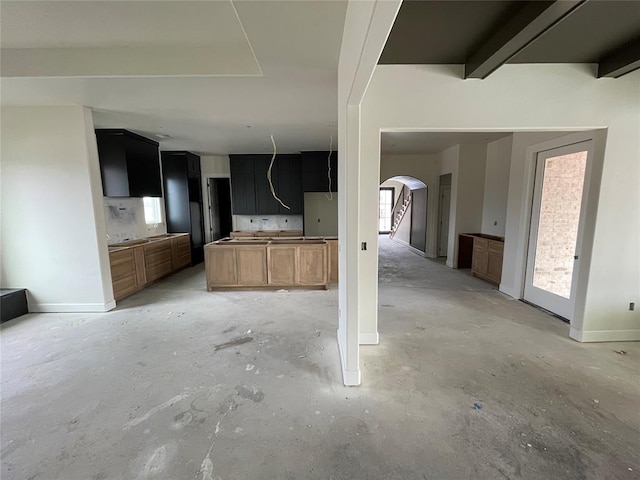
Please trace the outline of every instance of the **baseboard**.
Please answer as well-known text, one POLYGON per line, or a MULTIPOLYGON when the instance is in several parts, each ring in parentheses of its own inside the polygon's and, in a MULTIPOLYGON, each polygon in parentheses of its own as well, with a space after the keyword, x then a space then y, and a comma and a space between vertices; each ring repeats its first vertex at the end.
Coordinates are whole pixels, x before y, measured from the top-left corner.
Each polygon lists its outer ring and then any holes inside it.
POLYGON ((454 267, 454 266, 453 262, 451 262, 447 260, 446 262, 446 266, 453 269, 454 267))
POLYGON ((498 289, 500 292, 511 297, 515 299, 519 299, 519 293, 514 290, 507 287, 503 287, 502 283, 498 289))
POLYGON ((361 377, 360 370, 346 370, 346 348, 343 344, 344 340, 341 335, 340 331, 338 329, 337 333, 337 337, 343 377, 343 382, 345 386, 356 386, 360 385, 361 381, 361 377))
POLYGON ((29 303, 29 312, 48 313, 87 313, 106 312, 115 308, 116 302, 113 300, 106 303, 79 303, 75 304, 57 303, 29 303))
POLYGON ((427 258, 426 252, 424 252, 412 246, 408 243, 402 240, 398 239, 394 237, 390 237, 391 239, 392 240, 406 247, 411 251, 416 254, 423 257, 427 258))
POLYGON ((640 330, 613 330, 591 331, 583 331, 571 326, 569 336, 576 341, 585 343, 600 342, 612 342, 635 341, 640 341, 640 330))
POLYGON ((362 345, 378 345, 379 343, 379 334, 376 332, 372 333, 360 333, 359 336, 359 344, 362 345))

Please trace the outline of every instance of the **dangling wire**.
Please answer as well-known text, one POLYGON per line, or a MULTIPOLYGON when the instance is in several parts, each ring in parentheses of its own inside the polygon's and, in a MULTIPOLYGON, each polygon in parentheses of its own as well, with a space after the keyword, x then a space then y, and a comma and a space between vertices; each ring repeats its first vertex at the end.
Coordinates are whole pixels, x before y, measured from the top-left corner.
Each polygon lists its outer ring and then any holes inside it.
POLYGON ((332 189, 331 168, 331 163, 332 145, 333 139, 331 135, 330 138, 330 148, 328 157, 327 161, 327 165, 328 171, 327 169, 328 183, 328 188, 329 194, 325 194, 326 197, 331 201, 332 201, 333 194, 332 189))
POLYGON ((276 158, 277 149, 273 134, 271 134, 271 139, 273 147, 273 154, 267 173, 267 179, 270 186, 270 189, 273 196, 283 207, 290 210, 290 207, 282 202, 282 200, 276 195, 272 180, 271 174, 273 165, 276 158))

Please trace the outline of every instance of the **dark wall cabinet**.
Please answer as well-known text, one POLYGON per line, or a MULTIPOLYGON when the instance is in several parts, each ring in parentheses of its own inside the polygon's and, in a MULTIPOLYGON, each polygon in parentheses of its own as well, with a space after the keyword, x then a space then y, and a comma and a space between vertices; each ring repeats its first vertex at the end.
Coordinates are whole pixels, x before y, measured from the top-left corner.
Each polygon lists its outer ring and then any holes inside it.
POLYGON ((332 152, 330 160, 328 151, 315 151, 311 152, 301 152, 302 186, 303 192, 326 192, 330 191, 334 192, 338 192, 337 171, 337 152, 332 152), (329 177, 331 181, 329 186, 329 177))
POLYGON ((167 151, 161 153, 163 182, 165 195, 164 196, 168 233, 189 233, 191 241, 191 254, 192 264, 202 263, 204 256, 203 250, 204 242, 204 224, 200 157, 189 152, 181 151, 167 151))
POLYGON ((241 215, 270 214, 303 214, 303 192, 301 184, 301 163, 299 154, 289 154, 277 155, 272 170, 271 176, 274 189, 279 198, 290 208, 283 207, 272 195, 267 178, 267 172, 272 158, 271 154, 260 154, 256 155, 230 155, 233 213, 241 215))
POLYGON ((162 197, 162 191, 158 150, 158 143, 154 141, 123 129, 97 129, 96 134, 103 189, 104 195, 108 197, 162 197))

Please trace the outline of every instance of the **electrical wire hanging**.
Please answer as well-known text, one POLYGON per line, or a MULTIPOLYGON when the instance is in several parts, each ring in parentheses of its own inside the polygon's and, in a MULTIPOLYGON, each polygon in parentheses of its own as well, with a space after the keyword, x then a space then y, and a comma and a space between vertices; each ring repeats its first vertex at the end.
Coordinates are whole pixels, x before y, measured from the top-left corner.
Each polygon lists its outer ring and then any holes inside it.
POLYGON ((267 173, 267 178, 270 188, 270 190, 274 198, 286 209, 290 210, 290 207, 284 203, 277 195, 274 188, 271 175, 272 170, 276 156, 277 150, 276 145, 273 134, 271 134, 271 139, 273 147, 273 153, 272 157, 267 173))
POLYGON ((334 137, 330 136, 330 147, 327 162, 327 166, 328 188, 329 194, 325 194, 326 198, 328 198, 328 200, 332 201, 333 195, 332 189, 331 168, 331 162, 332 146, 333 138, 334 137))

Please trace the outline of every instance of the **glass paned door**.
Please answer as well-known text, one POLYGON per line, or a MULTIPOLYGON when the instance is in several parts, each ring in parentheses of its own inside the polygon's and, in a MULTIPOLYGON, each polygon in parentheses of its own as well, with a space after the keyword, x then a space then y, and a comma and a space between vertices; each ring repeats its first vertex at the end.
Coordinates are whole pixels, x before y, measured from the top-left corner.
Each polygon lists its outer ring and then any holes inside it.
POLYGON ((393 206, 394 188, 380 188, 379 195, 379 233, 389 233, 391 229, 391 221, 393 206))
POLYGON ((576 272, 579 266, 581 242, 580 230, 586 171, 589 157, 591 153, 591 141, 538 153, 536 171, 524 296, 525 300, 540 306, 571 321, 573 315, 576 272))

